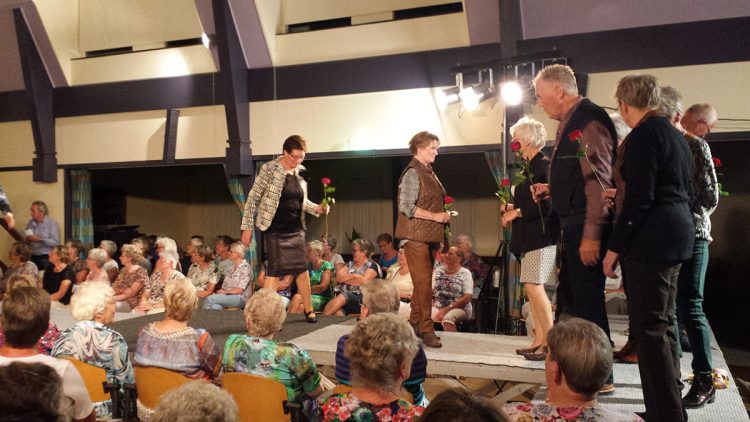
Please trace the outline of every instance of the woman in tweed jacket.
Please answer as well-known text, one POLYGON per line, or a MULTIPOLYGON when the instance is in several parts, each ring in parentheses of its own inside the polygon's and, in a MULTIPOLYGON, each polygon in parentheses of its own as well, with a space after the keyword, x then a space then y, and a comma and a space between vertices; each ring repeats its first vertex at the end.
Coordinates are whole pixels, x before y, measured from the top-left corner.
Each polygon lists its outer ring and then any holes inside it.
POLYGON ((284 141, 282 156, 263 165, 248 196, 244 210, 241 228, 242 232, 242 242, 246 245, 250 245, 254 226, 263 232, 264 244, 269 263, 266 273, 266 287, 275 290, 280 278, 289 275, 296 276, 298 293, 302 296, 307 322, 317 322, 311 301, 310 280, 307 272, 304 212, 318 216, 324 211, 322 206, 311 202, 307 197, 307 184, 299 174, 304 168, 301 164, 305 157, 306 141, 298 135, 292 135, 284 141))

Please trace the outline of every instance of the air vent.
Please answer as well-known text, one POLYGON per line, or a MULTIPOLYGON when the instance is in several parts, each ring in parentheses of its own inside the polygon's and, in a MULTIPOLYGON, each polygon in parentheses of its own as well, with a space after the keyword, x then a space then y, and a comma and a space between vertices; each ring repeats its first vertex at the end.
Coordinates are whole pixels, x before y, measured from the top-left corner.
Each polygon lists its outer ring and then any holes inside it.
POLYGON ((158 50, 168 48, 173 48, 184 47, 203 44, 201 38, 189 38, 191 39, 175 40, 169 41, 162 43, 153 44, 146 46, 131 46, 85 52, 85 58, 92 58, 110 56, 146 51, 158 50))

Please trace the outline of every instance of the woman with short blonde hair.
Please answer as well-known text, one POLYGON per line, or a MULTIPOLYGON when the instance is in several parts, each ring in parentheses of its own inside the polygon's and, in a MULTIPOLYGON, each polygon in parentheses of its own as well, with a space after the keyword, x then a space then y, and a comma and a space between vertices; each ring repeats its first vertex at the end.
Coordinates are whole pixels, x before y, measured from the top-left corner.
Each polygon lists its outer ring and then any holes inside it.
POLYGON ((187 278, 175 280, 167 284, 164 291, 164 304, 166 316, 180 322, 185 322, 189 320, 198 305, 198 298, 196 289, 191 280, 187 278))

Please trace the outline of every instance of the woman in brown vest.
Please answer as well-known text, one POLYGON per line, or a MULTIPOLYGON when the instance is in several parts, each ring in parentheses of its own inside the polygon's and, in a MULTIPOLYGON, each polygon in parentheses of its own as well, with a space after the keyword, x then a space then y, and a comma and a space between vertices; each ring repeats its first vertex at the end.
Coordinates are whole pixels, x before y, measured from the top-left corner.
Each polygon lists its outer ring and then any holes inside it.
POLYGON ((424 345, 431 347, 441 347, 440 339, 436 335, 431 317, 432 297, 431 280, 435 253, 444 237, 444 227, 450 220, 450 214, 444 210, 445 190, 430 166, 438 155, 439 138, 435 135, 425 131, 415 134, 408 145, 414 157, 400 176, 398 194, 398 207, 399 211, 396 229, 396 238, 409 240, 404 247, 414 286, 414 290, 411 303, 411 314, 409 320, 416 333, 422 337, 424 345))

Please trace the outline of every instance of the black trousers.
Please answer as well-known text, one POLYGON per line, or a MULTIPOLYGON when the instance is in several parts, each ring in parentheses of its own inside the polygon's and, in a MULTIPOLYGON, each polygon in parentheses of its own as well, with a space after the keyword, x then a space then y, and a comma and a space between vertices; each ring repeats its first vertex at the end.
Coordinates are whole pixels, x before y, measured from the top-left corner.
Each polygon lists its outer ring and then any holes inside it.
POLYGON ((646 409, 646 421, 687 421, 687 414, 682 404, 681 394, 678 384, 680 380, 680 363, 677 351, 677 339, 675 333, 675 301, 677 292, 678 278, 681 264, 667 263, 654 263, 630 260, 623 260, 621 264, 626 283, 631 332, 638 344, 637 351, 641 381, 646 409))

